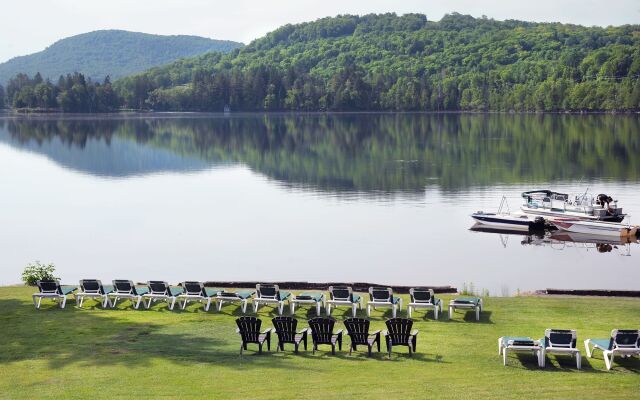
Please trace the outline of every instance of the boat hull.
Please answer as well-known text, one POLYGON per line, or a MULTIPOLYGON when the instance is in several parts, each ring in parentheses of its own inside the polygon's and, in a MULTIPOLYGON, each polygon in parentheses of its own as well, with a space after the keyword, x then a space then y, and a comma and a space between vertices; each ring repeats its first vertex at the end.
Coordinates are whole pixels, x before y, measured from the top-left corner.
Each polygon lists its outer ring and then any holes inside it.
POLYGON ((522 206, 521 209, 525 214, 535 216, 542 216, 550 220, 558 218, 573 218, 586 221, 622 222, 626 216, 625 214, 615 215, 609 215, 602 217, 598 217, 581 213, 566 211, 555 211, 550 209, 540 208, 531 208, 526 206, 522 206))
POLYGON ((620 238, 621 237, 635 236, 637 231, 637 227, 632 227, 616 223, 606 222, 597 222, 574 220, 564 220, 558 219, 551 222, 559 229, 565 231, 576 233, 591 235, 614 237, 620 238))
POLYGON ((470 216, 478 223, 485 226, 501 229, 524 231, 528 231, 538 229, 544 229, 544 221, 538 221, 527 218, 521 218, 504 215, 477 213, 470 216))

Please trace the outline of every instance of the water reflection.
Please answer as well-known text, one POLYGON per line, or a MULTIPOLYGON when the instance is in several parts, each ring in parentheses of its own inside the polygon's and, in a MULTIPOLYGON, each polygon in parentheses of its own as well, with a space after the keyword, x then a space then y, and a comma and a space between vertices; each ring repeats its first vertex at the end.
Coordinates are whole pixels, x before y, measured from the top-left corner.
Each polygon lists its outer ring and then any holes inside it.
POLYGON ((421 195, 427 185, 436 185, 451 193, 475 186, 580 179, 587 181, 604 178, 620 181, 636 181, 640 179, 640 117, 633 115, 549 115, 383 114, 275 115, 250 114, 227 117, 217 115, 116 118, 9 118, 0 130, 0 141, 42 153, 63 166, 95 175, 122 177, 167 171, 193 171, 217 165, 242 164, 257 172, 291 187, 339 193, 367 193, 375 196, 399 193, 421 195))
POLYGON ((526 232, 514 230, 497 229, 478 224, 474 224, 469 230, 476 232, 481 232, 492 235, 499 239, 502 246, 506 248, 509 244, 513 240, 523 246, 532 246, 545 247, 554 250, 574 250, 597 253, 611 253, 624 256, 630 256, 632 245, 638 244, 638 238, 632 237, 617 238, 609 236, 602 236, 561 231, 556 231, 548 232, 544 231, 534 232, 526 232))

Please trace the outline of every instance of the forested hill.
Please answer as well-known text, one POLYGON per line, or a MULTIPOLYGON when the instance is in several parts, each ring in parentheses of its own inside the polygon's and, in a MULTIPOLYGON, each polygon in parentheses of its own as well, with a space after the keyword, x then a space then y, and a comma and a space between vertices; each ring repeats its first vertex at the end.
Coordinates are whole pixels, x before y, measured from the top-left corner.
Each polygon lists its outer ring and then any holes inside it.
POLYGON ((25 73, 32 76, 39 72, 43 78, 49 78, 55 81, 62 75, 75 72, 79 72, 95 81, 102 80, 108 75, 113 79, 141 72, 153 67, 169 63, 181 58, 194 56, 213 51, 227 52, 243 45, 236 42, 210 39, 196 36, 164 36, 116 30, 103 30, 78 35, 60 40, 41 52, 14 58, 0 65, 0 84, 5 85, 8 80, 19 73, 25 73))
POLYGON ((358 16, 344 15, 296 25, 286 25, 227 55, 209 54, 178 62, 118 81, 115 86, 126 107, 162 110, 204 110, 221 111, 227 104, 233 111, 246 110, 500 110, 507 111, 560 110, 640 110, 640 25, 601 28, 553 23, 536 23, 517 21, 499 21, 456 14, 447 15, 437 22, 429 21, 424 15, 412 14, 400 16, 385 14, 358 16))

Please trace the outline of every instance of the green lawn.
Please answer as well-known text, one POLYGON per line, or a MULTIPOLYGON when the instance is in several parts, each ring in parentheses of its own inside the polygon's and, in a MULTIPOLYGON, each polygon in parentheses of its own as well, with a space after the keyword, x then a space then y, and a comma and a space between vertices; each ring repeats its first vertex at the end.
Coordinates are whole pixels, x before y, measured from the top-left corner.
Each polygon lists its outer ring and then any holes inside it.
MULTIPOLYGON (((241 314, 237 305, 224 306, 221 313, 214 311, 205 313, 199 305, 189 306, 186 311, 168 311, 161 303, 148 310, 133 310, 125 307, 114 310, 102 310, 89 301, 79 310, 71 300, 63 311, 50 303, 35 311, 30 296, 35 289, 26 287, 0 287, 0 398, 88 398, 150 397, 157 398, 238 398, 277 399, 304 398, 343 399, 347 396, 369 399, 452 398, 542 398, 621 399, 636 398, 640 392, 640 359, 618 360, 611 372, 606 370, 600 352, 592 359, 583 358, 583 371, 576 370, 573 359, 551 357, 545 370, 538 370, 534 355, 512 355, 506 368, 497 353, 497 337, 504 335, 542 336, 546 327, 578 329, 580 349, 585 338, 608 337, 610 330, 617 327, 640 328, 640 299, 549 297, 486 298, 483 319, 475 323, 475 316, 458 313, 453 320, 425 318, 423 313, 414 314, 415 328, 420 330, 417 355, 410 359, 405 349, 398 350, 389 360, 382 352, 368 360, 365 350, 350 357, 346 348, 334 357, 327 346, 313 356, 310 350, 299 354, 270 352, 259 356, 252 346, 242 359, 239 355, 239 338, 235 332, 235 318, 241 314)), ((258 312, 267 328, 275 313, 274 308, 266 307, 258 312)), ((372 323, 372 329, 383 329, 385 314, 376 311, 372 323)), ((296 312, 301 321, 313 315, 311 308, 304 308, 296 312)), ((347 309, 341 309, 334 315, 340 322, 348 315, 347 309)))

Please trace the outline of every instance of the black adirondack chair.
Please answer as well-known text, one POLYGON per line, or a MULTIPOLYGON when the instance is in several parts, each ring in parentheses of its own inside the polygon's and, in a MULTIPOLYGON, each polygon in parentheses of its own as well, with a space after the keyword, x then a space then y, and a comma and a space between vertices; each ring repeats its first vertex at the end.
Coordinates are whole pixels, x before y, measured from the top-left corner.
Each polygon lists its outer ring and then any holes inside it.
POLYGON ((259 353, 262 353, 263 344, 266 342, 268 350, 270 351, 270 345, 272 328, 269 328, 264 331, 260 331, 262 321, 256 317, 244 316, 235 320, 238 327, 236 331, 241 337, 242 342, 240 350, 240 355, 243 355, 243 350, 247 350, 247 345, 251 343, 258 344, 259 348, 259 353))
POLYGON ((305 351, 307 347, 308 332, 307 327, 297 332, 297 326, 298 322, 296 318, 280 316, 282 317, 276 317, 272 319, 276 334, 278 338, 278 343, 276 349, 279 350, 284 351, 284 343, 290 343, 295 345, 295 353, 298 353, 300 343, 303 343, 305 351))
POLYGON ((410 357, 416 351, 418 330, 412 330, 413 320, 404 318, 393 318, 386 321, 387 330, 383 331, 389 356, 391 358, 392 346, 408 346, 410 357))
POLYGON ((369 334, 370 320, 359 318, 350 318, 343 321, 347 330, 347 335, 349 335, 351 342, 349 353, 351 355, 352 351, 357 351, 357 345, 366 345, 368 348, 368 356, 372 356, 372 349, 375 344, 377 344, 377 351, 380 352, 380 336, 381 332, 379 329, 369 334))
POLYGON ((313 354, 317 349, 319 345, 331 345, 332 349, 332 354, 335 354, 336 343, 338 346, 339 350, 342 350, 342 341, 343 333, 342 328, 335 333, 333 331, 335 324, 335 320, 331 318, 317 317, 308 321, 311 331, 313 343, 313 354))

